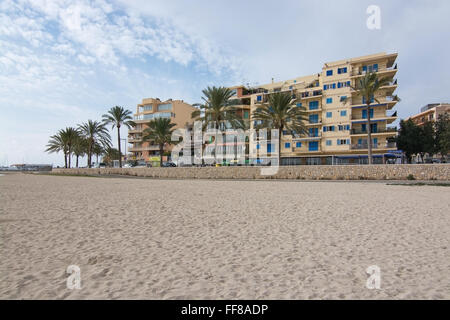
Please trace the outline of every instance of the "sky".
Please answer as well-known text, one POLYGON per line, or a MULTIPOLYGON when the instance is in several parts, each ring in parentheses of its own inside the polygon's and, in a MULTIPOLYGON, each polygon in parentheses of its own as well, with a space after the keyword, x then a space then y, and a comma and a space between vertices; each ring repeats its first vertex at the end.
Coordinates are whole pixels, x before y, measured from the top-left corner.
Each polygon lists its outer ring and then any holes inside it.
MULTIPOLYGON (((436 102, 450 102, 449 54, 450 50, 450 0, 421 1, 381 0, 302 1, 298 0, 259 1, 171 0, 52 0, 0 0, 0 165, 10 165, 16 163, 42 163, 63 164, 62 154, 45 154, 45 147, 50 136, 62 128, 77 125, 90 119, 97 120, 112 107, 118 105, 135 112, 137 104, 144 98, 181 99, 190 103, 200 102, 202 89, 208 86, 255 85, 284 80, 320 72, 324 63, 381 52, 398 53, 398 94, 402 100, 396 107, 401 119, 418 112, 421 106, 436 102), (369 17, 366 11, 369 5, 378 5, 381 10, 381 30, 370 30, 365 23, 369 17)), ((124 129, 121 136, 127 137, 124 129)))

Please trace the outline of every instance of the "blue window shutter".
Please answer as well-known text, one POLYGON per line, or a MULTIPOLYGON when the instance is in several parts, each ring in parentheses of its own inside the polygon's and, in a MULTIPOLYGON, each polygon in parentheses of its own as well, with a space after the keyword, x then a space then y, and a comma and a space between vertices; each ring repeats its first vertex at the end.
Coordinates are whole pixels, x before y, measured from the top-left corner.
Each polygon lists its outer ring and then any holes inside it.
POLYGON ((350 143, 350 139, 347 139, 347 145, 351 144, 350 143))
POLYGON ((340 145, 340 139, 337 139, 337 145, 340 145))
POLYGON ((285 143, 285 148, 290 148, 290 143, 285 143))

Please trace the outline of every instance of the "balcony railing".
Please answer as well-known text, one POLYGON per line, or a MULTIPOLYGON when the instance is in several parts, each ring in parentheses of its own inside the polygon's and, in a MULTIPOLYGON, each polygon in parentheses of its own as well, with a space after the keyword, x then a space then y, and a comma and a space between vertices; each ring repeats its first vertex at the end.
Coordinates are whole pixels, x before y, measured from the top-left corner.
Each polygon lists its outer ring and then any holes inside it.
MULTIPOLYGON (((394 142, 387 142, 389 143, 384 143, 372 144, 372 149, 388 149, 397 148, 396 143, 394 142)), ((351 145, 351 149, 354 150, 367 150, 368 148, 368 144, 364 143, 366 144, 355 144, 351 145)))
MULTIPOLYGON (((369 72, 368 71, 364 71, 360 68, 361 69, 354 70, 351 75, 352 76, 362 76, 369 72)), ((393 71, 398 69, 396 64, 395 66, 388 68, 383 69, 381 70, 377 69, 376 72, 384 72, 393 71)))
MULTIPOLYGON (((397 132, 397 128, 387 128, 383 129, 380 129, 372 130, 371 134, 382 133, 393 133, 397 132)), ((355 135, 358 134, 367 134, 368 132, 367 130, 357 129, 352 129, 351 132, 351 134, 355 135)))

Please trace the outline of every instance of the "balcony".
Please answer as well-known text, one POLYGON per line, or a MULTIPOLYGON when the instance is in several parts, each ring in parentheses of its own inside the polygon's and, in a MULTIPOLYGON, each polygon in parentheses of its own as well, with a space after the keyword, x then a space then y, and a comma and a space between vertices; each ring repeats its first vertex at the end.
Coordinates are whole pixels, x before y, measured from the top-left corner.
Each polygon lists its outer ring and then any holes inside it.
POLYGON ((311 141, 320 140, 322 136, 322 133, 320 132, 316 134, 308 134, 304 137, 297 138, 293 138, 293 141, 311 141))
MULTIPOLYGON (((382 150, 387 149, 397 149, 396 143, 394 142, 387 142, 389 143, 384 143, 372 144, 372 149, 382 150)), ((354 144, 350 146, 352 150, 367 150, 368 148, 368 144, 354 144)))
MULTIPOLYGON (((388 133, 394 135, 397 133, 397 128, 383 128, 385 129, 380 129, 374 130, 371 132, 373 135, 380 134, 384 134, 388 133)), ((350 134, 353 135, 366 135, 368 134, 367 130, 357 129, 352 129, 350 134)))
MULTIPOLYGON (((390 74, 395 75, 398 69, 397 64, 395 66, 380 70, 377 70, 376 73, 381 76, 389 76, 390 74)), ((363 77, 366 73, 367 75, 367 71, 364 71, 360 68, 356 69, 358 70, 353 70, 352 74, 351 72, 351 76, 352 78, 363 77)))
POLYGON ((299 95, 301 95, 301 99, 304 99, 317 98, 322 96, 322 90, 314 90, 316 91, 311 91, 303 92, 299 95))
MULTIPOLYGON (((393 112, 389 112, 384 115, 376 115, 376 114, 372 117, 371 118, 371 122, 376 122, 385 121, 389 124, 393 122, 397 119, 397 111, 393 112)), ((352 118, 351 120, 352 122, 363 123, 367 122, 367 117, 362 118, 362 114, 352 114, 352 118)))

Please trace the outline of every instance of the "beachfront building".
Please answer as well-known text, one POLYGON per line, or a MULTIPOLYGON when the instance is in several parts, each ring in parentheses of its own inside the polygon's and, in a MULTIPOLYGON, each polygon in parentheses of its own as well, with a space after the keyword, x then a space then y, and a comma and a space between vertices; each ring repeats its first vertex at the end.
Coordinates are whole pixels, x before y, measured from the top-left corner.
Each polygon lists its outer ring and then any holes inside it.
MULTIPOLYGON (((128 150, 130 154, 128 158, 130 160, 143 161, 155 165, 159 165, 160 154, 159 153, 159 146, 153 142, 142 142, 143 132, 147 127, 147 123, 152 120, 158 118, 168 118, 176 125, 173 129, 184 128, 192 123, 191 114, 197 109, 181 100, 173 100, 171 99, 163 101, 157 98, 142 99, 142 103, 138 104, 134 117, 135 127, 128 131, 128 142, 132 145, 128 150)), ((164 152, 170 152, 174 146, 169 145, 164 147, 164 152)))
MULTIPOLYGON (((241 86, 235 86, 229 88, 233 94, 228 101, 229 111, 235 114, 236 118, 240 120, 241 124, 240 128, 234 128, 230 123, 226 122, 220 124, 220 130, 222 133, 222 139, 218 139, 217 143, 214 142, 214 134, 210 137, 206 136, 206 140, 204 144, 203 155, 204 162, 210 164, 214 162, 214 150, 217 145, 217 154, 222 156, 222 163, 227 164, 233 164, 238 162, 237 155, 245 154, 248 159, 249 141, 248 137, 242 141, 238 138, 239 133, 237 130, 239 129, 244 131, 250 129, 250 111, 251 100, 249 95, 248 97, 246 89, 241 86)), ((213 123, 208 129, 213 129, 213 123)))
POLYGON ((405 120, 407 120, 411 119, 413 121, 418 125, 422 125, 426 123, 427 122, 434 122, 438 119, 440 115, 446 113, 450 114, 450 103, 435 103, 433 104, 429 104, 421 108, 420 113, 417 114, 410 117, 405 120))
MULTIPOLYGON (((397 81, 395 77, 397 70, 396 60, 397 54, 380 53, 361 57, 325 63, 321 71, 316 74, 279 82, 274 82, 253 88, 242 86, 233 87, 236 92, 236 98, 246 101, 250 100, 249 108, 243 108, 244 112, 250 110, 249 116, 256 109, 261 102, 266 102, 270 94, 277 92, 291 92, 294 97, 301 99, 297 106, 302 106, 306 109, 307 125, 308 134, 304 135, 290 135, 285 131, 281 137, 281 163, 285 165, 310 164, 351 164, 367 163, 367 118, 366 101, 358 95, 358 92, 352 89, 367 72, 376 72, 380 78, 387 77, 391 80, 372 101, 370 110, 374 163, 384 163, 388 157, 395 157, 396 146, 392 139, 397 133, 395 128, 388 127, 397 119, 397 113, 392 111, 397 102, 394 93, 397 88, 397 81)), ((262 140, 250 141, 250 154, 257 155, 262 148, 267 148, 268 156, 273 148, 270 144, 262 140)), ((258 124, 250 119, 250 127, 254 128, 258 124)), ((258 162, 265 163, 268 159, 258 158, 258 162)))

